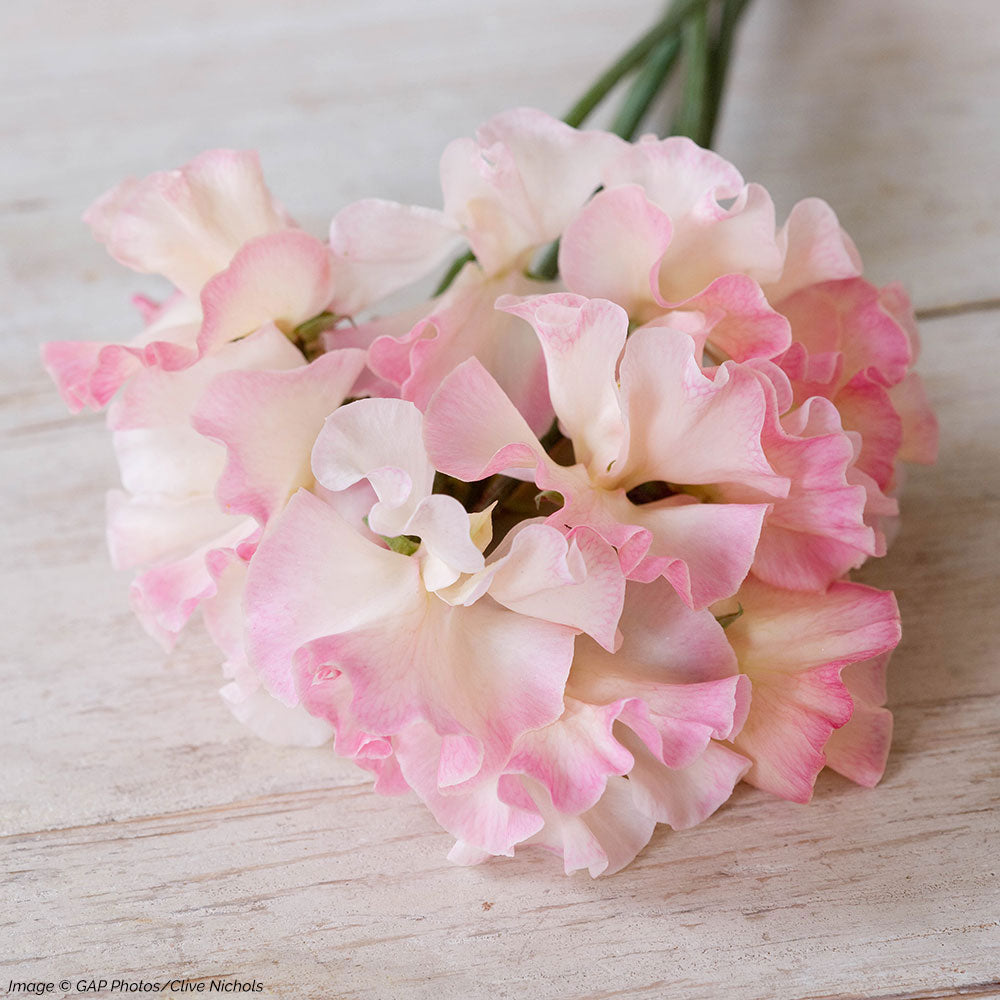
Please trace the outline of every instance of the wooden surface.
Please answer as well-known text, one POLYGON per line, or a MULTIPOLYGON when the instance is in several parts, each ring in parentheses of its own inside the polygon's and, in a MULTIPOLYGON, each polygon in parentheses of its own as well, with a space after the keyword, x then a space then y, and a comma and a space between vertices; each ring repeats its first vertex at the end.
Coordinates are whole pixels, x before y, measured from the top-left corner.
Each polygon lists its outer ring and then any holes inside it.
POLYGON ((912 473, 896 548, 862 579, 898 591, 905 637, 893 660, 890 695, 898 729, 885 782, 872 792, 825 774, 809 807, 777 801, 746 787, 702 827, 676 834, 662 827, 633 866, 611 879, 566 878, 544 853, 462 870, 444 860, 451 841, 418 803, 376 798, 365 775, 325 750, 274 750, 242 730, 219 701, 216 654, 197 633, 164 657, 126 610, 127 579, 110 571, 103 541, 103 494, 116 475, 101 417, 69 417, 38 364, 38 345, 48 338, 120 338, 134 331, 127 295, 157 287, 110 262, 77 219, 89 200, 123 176, 179 164, 207 146, 259 147, 271 186, 306 227, 320 234, 336 207, 365 194, 436 204, 436 159, 445 142, 501 108, 524 102, 559 114, 613 52, 653 16, 659 0, 462 1, 204 0, 36 0, 0 7, 0 231, 3 235, 2 432, 0 831, 6 874, 0 912, 0 995, 16 980, 256 978, 270 998, 660 998, 755 1000, 1000 997, 998 566, 1000 332, 1000 29, 990 0, 756 0, 742 38, 718 146, 787 210, 797 197, 815 193, 834 204, 876 281, 903 280, 925 316, 923 372, 943 423, 941 463, 912 473))

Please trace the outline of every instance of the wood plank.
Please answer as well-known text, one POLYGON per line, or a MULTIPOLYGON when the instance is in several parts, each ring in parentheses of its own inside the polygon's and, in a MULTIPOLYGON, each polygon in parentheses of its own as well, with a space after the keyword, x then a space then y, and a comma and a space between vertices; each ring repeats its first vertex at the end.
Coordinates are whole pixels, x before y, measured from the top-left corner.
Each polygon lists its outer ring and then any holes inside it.
POLYGON ((1000 110, 996 67, 1000 61, 1000 33, 987 27, 995 21, 995 8, 979 0, 964 0, 944 6, 932 0, 895 3, 840 0, 835 3, 802 3, 795 0, 760 0, 752 6, 733 67, 718 149, 773 192, 782 213, 797 199, 814 194, 830 202, 857 243, 870 273, 878 283, 902 279, 920 308, 996 298, 999 290, 993 249, 1000 240, 1000 110))
POLYGON ((888 559, 865 568, 861 580, 897 591, 906 626, 889 681, 898 730, 885 783, 871 792, 825 774, 810 807, 791 806, 744 787, 718 815, 691 832, 660 830, 632 868, 610 879, 563 878, 551 857, 535 853, 465 871, 443 860, 450 842, 416 801, 377 799, 365 774, 327 752, 269 748, 242 730, 217 699, 217 657, 198 633, 165 656, 144 636, 126 608, 127 579, 110 571, 103 545, 103 492, 117 477, 100 417, 68 418, 38 363, 38 345, 47 338, 125 338, 136 329, 127 296, 162 286, 118 268, 92 241, 77 217, 93 196, 125 175, 174 165, 213 144, 259 148, 274 189, 308 228, 321 235, 333 211, 350 199, 373 194, 436 205, 439 150, 493 112, 521 102, 559 113, 619 44, 654 16, 648 2, 585 0, 332 4, 327 0, 177 0, 169 5, 108 0, 81 6, 42 1, 0 9, 0 277, 7 293, 0 323, 0 517, 0 626, 5 639, 0 682, 0 843, 7 873, 0 895, 0 980, 115 974, 131 979, 232 976, 266 983, 265 997, 670 997, 712 1000, 926 1000, 1000 994, 997 852, 1000 596, 1000 472, 995 415, 1000 375, 989 359, 1000 334, 997 56, 994 6, 984 0, 811 3, 756 0, 742 37, 720 135, 720 150, 773 191, 781 212, 808 193, 827 197, 855 237, 875 280, 903 279, 927 314, 923 371, 942 422, 942 461, 912 474, 905 497, 903 530, 888 559))
POLYGON ((927 380, 946 429, 943 462, 912 476, 904 530, 891 557, 864 574, 869 581, 897 587, 906 620, 905 640, 894 660, 891 689, 898 730, 886 782, 873 793, 825 776, 814 804, 802 809, 741 789, 730 806, 696 830, 676 834, 661 830, 633 868, 610 880, 562 879, 552 859, 537 855, 464 873, 444 862, 449 840, 418 805, 377 800, 361 773, 324 751, 275 750, 243 733, 215 699, 215 659, 206 641, 193 638, 171 657, 160 656, 124 610, 124 584, 107 569, 100 541, 100 494, 109 470, 91 463, 103 446, 97 421, 84 421, 81 432, 44 427, 4 452, 10 475, 22 468, 21 535, 4 539, 3 565, 21 565, 28 585, 11 592, 12 612, 31 638, 3 695, 18 711, 0 734, 6 825, 11 870, 28 873, 10 885, 9 913, 44 899, 29 927, 18 921, 12 975, 42 975, 53 963, 27 962, 61 925, 67 963, 78 962, 115 926, 118 967, 142 975, 181 954, 178 976, 263 967, 292 997, 304 982, 330 982, 308 956, 326 954, 340 995, 465 994, 478 981, 517 992, 542 975, 537 996, 589 996, 597 988, 668 997, 666 982, 685 996, 713 997, 728 974, 730 997, 778 996, 757 991, 763 969, 782 969, 789 996, 832 994, 845 985, 885 992, 990 981, 1000 902, 996 871, 997 745, 1000 691, 995 669, 997 532, 980 529, 996 522, 998 468, 975 465, 974 446, 989 434, 991 410, 967 391, 967 358, 996 335, 999 318, 968 315, 925 323, 927 380), (246 913, 257 931, 227 944, 233 918, 246 913), (52 523, 61 531, 39 561, 30 555, 52 523), (50 669, 39 669, 34 637, 42 633, 50 669), (273 953, 275 934, 292 957, 273 953))
POLYGON ((443 861, 449 839, 415 802, 379 799, 360 786, 266 795, 251 800, 124 821, 21 834, 3 841, 12 877, 3 889, 12 932, 2 973, 5 978, 76 976, 110 969, 126 978, 238 976, 264 981, 269 996, 410 997, 493 995, 574 998, 629 996, 756 1000, 850 995, 881 996, 946 986, 952 990, 996 980, 999 935, 996 846, 998 696, 898 708, 898 746, 885 784, 875 791, 861 790, 831 774, 821 779, 815 801, 807 807, 780 802, 746 787, 719 814, 697 829, 677 833, 661 828, 635 865, 611 879, 554 876, 552 858, 538 851, 466 870, 443 861))
MULTIPOLYGON (((17 832, 48 825, 53 802, 66 822, 83 823, 195 805, 220 771, 227 774, 237 799, 277 788, 286 767, 311 784, 326 784, 330 761, 320 764, 314 754, 264 747, 232 721, 216 697, 218 658, 209 643, 193 635, 168 657, 145 637, 127 609, 127 576, 110 571, 103 545, 103 492, 116 479, 109 444, 98 417, 85 417, 68 424, 53 393, 23 398, 23 424, 0 455, 0 473, 11 486, 5 494, 3 514, 20 528, 0 539, 0 559, 19 586, 8 586, 7 611, 16 625, 12 669, 3 680, 7 703, 19 707, 10 729, 0 732, 0 757, 12 765, 3 831, 17 832), (177 761, 186 754, 196 765, 179 784, 177 761), (39 663, 37 637, 45 635, 46 664, 39 663), (117 774, 113 788, 104 787, 110 762, 117 774), (39 795, 36 770, 45 777, 45 794, 39 795), (95 731, 95 719, 115 720, 95 731), (183 739, 176 729, 184 719, 183 739)), ((967 359, 1000 335, 1000 313, 947 318, 925 323, 923 369, 942 424, 942 458, 935 467, 913 469, 903 503, 903 530, 888 559, 866 565, 859 579, 897 592, 904 619, 904 638, 890 673, 892 696, 898 703, 931 702, 1000 693, 1000 676, 994 668, 998 635, 993 610, 1000 602, 1000 464, 982 460, 982 445, 991 441, 996 374, 970 390, 967 359)), ((355 780, 353 767, 340 765, 336 780, 355 780)))

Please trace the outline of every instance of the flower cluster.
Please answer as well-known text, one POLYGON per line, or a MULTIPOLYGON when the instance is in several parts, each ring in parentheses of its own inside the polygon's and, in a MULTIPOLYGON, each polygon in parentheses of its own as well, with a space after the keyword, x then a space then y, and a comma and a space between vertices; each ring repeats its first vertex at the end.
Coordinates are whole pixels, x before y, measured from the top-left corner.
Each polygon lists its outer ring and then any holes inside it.
POLYGON ((779 229, 770 196, 718 156, 681 137, 627 143, 606 132, 575 130, 533 109, 505 112, 443 152, 443 211, 366 199, 338 213, 325 243, 299 229, 267 191, 253 154, 211 151, 180 169, 124 182, 89 209, 87 221, 118 262, 168 279, 175 289, 163 303, 138 302, 146 326, 131 343, 49 343, 44 360, 71 409, 107 407, 123 485, 108 497, 109 542, 115 566, 136 570, 131 601, 145 628, 168 645, 197 610, 225 658, 223 694, 236 714, 268 740, 333 747, 374 774, 378 792, 415 792, 457 841, 450 857, 465 864, 539 843, 594 875, 627 865, 661 821, 679 830, 705 820, 743 780, 783 798, 804 803, 825 764, 865 786, 882 776, 891 733, 884 669, 900 632, 894 597, 845 578, 869 557, 882 555, 894 530, 903 463, 933 461, 937 429, 913 365, 919 345, 905 292, 864 281, 857 251, 823 201, 801 201, 779 229), (379 305, 389 295, 420 284, 465 248, 442 292, 399 311, 379 305))

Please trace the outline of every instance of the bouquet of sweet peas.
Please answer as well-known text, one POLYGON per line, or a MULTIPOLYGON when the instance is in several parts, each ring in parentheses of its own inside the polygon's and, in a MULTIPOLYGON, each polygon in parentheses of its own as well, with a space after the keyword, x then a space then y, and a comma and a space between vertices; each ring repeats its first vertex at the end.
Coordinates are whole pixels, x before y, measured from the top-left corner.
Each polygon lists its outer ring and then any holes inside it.
POLYGON ((859 254, 825 202, 800 201, 779 228, 770 196, 720 157, 683 136, 630 142, 608 131, 580 131, 535 109, 504 112, 443 151, 443 210, 365 199, 338 212, 325 242, 299 229, 265 186, 255 154, 214 150, 178 169, 122 183, 91 207, 85 219, 116 260, 137 271, 165 276, 174 289, 162 302, 138 300, 145 327, 131 343, 51 342, 44 359, 70 409, 106 407, 123 486, 108 496, 108 535, 114 565, 135 570, 131 603, 146 629, 168 646, 197 611, 225 661, 223 695, 238 718, 275 743, 325 744, 372 773, 379 793, 414 792, 457 840, 451 858, 468 864, 536 843, 562 854, 566 870, 616 871, 638 854, 659 821, 681 829, 705 820, 743 780, 783 798, 805 803, 824 765, 866 786, 881 778, 892 732, 885 691, 886 662, 901 633, 894 595, 846 579, 866 559, 883 555, 895 529, 904 463, 933 461, 937 428, 913 365, 918 345, 911 307, 901 287, 877 288, 862 278, 859 254), (403 288, 417 289, 404 309, 380 305, 403 288), (432 297, 418 290, 454 260, 432 297))

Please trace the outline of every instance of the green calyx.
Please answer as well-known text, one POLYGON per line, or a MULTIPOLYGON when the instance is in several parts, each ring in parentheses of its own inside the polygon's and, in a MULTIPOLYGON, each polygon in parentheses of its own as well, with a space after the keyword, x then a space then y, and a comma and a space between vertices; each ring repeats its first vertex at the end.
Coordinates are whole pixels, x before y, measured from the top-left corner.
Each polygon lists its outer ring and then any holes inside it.
POLYGON ((381 536, 391 550, 406 556, 411 556, 416 553, 420 546, 420 541, 419 537, 407 535, 401 535, 392 537, 381 536))
POLYGON ((727 614, 716 616, 716 621, 720 624, 723 629, 726 629, 744 615, 744 609, 741 603, 738 603, 737 611, 727 614))
MULTIPOLYGON (((404 535, 390 536, 378 535, 386 544, 391 551, 407 556, 413 556, 418 550, 422 541, 418 536, 404 535)), ((370 528, 368 517, 366 516, 362 518, 364 525, 370 528)))

